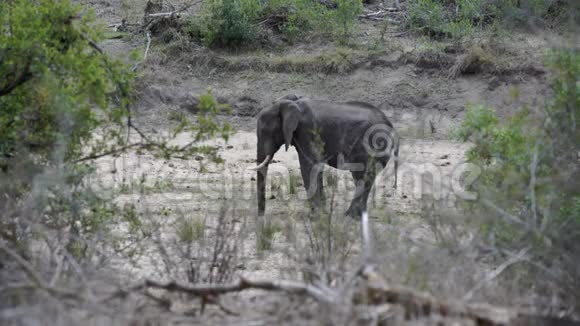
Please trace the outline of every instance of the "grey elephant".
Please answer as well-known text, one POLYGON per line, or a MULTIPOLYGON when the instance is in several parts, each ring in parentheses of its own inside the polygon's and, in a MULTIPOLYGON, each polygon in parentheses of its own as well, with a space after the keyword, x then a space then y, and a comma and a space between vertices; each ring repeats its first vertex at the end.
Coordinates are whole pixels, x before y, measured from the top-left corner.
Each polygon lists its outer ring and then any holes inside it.
POLYGON ((314 209, 324 207, 323 170, 325 165, 344 170, 350 170, 356 184, 355 195, 345 215, 355 218, 360 218, 363 211, 367 210, 367 200, 376 176, 387 164, 392 154, 394 155, 395 189, 397 184, 399 138, 390 121, 378 108, 364 102, 354 102, 334 103, 306 98, 295 95, 288 95, 278 99, 269 107, 262 110, 257 116, 257 166, 250 169, 257 170, 258 216, 265 214, 265 182, 269 165, 277 151, 283 144, 287 152, 290 145, 294 146, 298 153, 302 177, 309 199, 314 209))

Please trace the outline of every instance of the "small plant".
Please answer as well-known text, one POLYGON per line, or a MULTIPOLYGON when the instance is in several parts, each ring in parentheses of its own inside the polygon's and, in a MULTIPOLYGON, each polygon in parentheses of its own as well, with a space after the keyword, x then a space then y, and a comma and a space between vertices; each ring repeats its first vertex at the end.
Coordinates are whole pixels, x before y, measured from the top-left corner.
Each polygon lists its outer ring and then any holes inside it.
POLYGON ((172 180, 167 178, 165 179, 156 180, 154 184, 151 189, 152 192, 166 192, 175 188, 175 186, 172 180))
POLYGON ((421 30, 426 34, 439 34, 443 32, 445 24, 446 15, 444 7, 440 2, 433 0, 418 0, 410 2, 409 13, 409 23, 411 28, 421 30))
POLYGON ((277 223, 267 220, 269 221, 264 221, 258 224, 257 227, 256 242, 257 240, 256 247, 257 251, 260 252, 266 251, 272 249, 273 244, 273 240, 276 233, 282 232, 282 228, 277 223))
POLYGON ((344 44, 348 43, 350 37, 358 17, 363 11, 363 6, 361 0, 337 0, 337 9, 330 14, 335 25, 333 29, 334 30, 338 31, 338 35, 339 43, 344 44))
POLYGON ((178 236, 179 240, 185 243, 190 243, 199 240, 204 236, 205 226, 205 221, 199 218, 188 218, 182 217, 178 219, 175 227, 177 236, 178 236))
POLYGON ((290 173, 289 176, 289 193, 292 194, 296 194, 297 192, 298 186, 299 188, 301 178, 300 176, 296 174, 290 173))
POLYGON ((335 173, 328 173, 326 176, 326 182, 325 186, 329 188, 334 189, 338 186, 338 175, 335 173))
POLYGON ((181 111, 175 110, 171 110, 168 115, 168 119, 171 121, 173 121, 181 123, 187 120, 187 117, 185 113, 181 111))

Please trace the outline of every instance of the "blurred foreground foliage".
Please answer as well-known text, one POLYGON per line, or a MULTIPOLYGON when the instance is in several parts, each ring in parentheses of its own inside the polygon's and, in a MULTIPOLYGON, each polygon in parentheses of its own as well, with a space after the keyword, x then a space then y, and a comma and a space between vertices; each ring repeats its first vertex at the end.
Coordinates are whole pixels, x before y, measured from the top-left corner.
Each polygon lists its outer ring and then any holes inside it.
POLYGON ((558 284, 577 294, 580 277, 580 201, 580 128, 578 120, 580 116, 580 53, 575 49, 556 49, 549 52, 547 62, 552 71, 552 94, 538 113, 525 107, 502 123, 491 109, 481 106, 470 106, 463 123, 457 134, 460 139, 475 144, 467 153, 467 161, 481 167, 481 173, 473 186, 480 197, 476 206, 482 210, 481 216, 488 217, 481 221, 483 233, 488 244, 507 250, 528 247, 532 249, 533 259, 559 276, 558 284))
POLYGON ((86 253, 86 241, 97 235, 106 239, 108 228, 116 221, 129 223, 134 231, 139 222, 131 207, 120 208, 109 198, 95 190, 93 161, 101 157, 119 154, 131 149, 148 152, 166 159, 177 157, 188 159, 193 154, 202 154, 215 161, 220 160, 214 147, 197 145, 202 140, 217 136, 227 139, 232 131, 229 125, 216 122, 212 117, 222 109, 210 93, 202 96, 197 119, 193 121, 185 119, 167 136, 149 137, 131 122, 132 89, 136 75, 130 66, 106 55, 97 45, 103 38, 103 28, 95 22, 94 14, 66 0, 15 0, 0 2, 0 75, 5 76, 0 82, 0 229, 0 240, 25 248, 27 239, 34 233, 38 233, 38 225, 53 231, 69 230, 67 246, 78 258, 86 253), (193 139, 188 145, 175 145, 172 141, 181 132, 190 132, 193 139))

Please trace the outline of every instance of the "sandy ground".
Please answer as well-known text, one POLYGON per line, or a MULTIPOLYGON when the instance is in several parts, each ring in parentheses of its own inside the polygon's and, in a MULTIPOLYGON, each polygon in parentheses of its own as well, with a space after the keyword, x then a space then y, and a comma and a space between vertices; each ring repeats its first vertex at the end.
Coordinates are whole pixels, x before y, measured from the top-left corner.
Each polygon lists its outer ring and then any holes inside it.
MULTIPOLYGON (((256 250, 255 226, 256 204, 255 172, 246 170, 255 164, 256 136, 253 132, 237 131, 227 143, 223 141, 210 141, 211 145, 218 146, 225 163, 217 165, 194 160, 176 160, 166 161, 155 158, 148 154, 139 155, 129 153, 117 158, 104 158, 98 161, 99 178, 103 185, 119 190, 125 185, 126 189, 116 196, 118 202, 131 203, 162 229, 162 241, 170 247, 179 242, 174 222, 180 218, 206 218, 209 226, 224 206, 233 207, 230 218, 247 218, 248 223, 243 244, 244 273, 251 276, 275 277, 294 264, 285 253, 287 248, 294 246, 292 241, 276 235, 272 251, 262 252, 256 250), (139 191, 140 187, 145 187, 149 192, 139 191)), ((400 155, 402 162, 399 168, 399 188, 393 189, 393 166, 392 161, 376 179, 374 197, 369 199, 369 209, 373 222, 378 228, 388 220, 408 219, 407 223, 415 223, 417 227, 408 231, 408 238, 415 240, 433 240, 421 225, 419 216, 422 200, 427 196, 442 200, 450 207, 454 207, 457 196, 465 196, 460 180, 464 152, 468 145, 451 141, 403 139, 400 155)), ((294 194, 290 193, 290 175, 294 175, 299 180, 299 166, 297 154, 292 147, 288 152, 280 149, 269 169, 266 218, 281 223, 298 223, 295 217, 307 213, 305 206, 305 191, 300 180, 294 194)), ((161 260, 158 244, 151 240, 148 247, 141 243, 142 255, 132 265, 121 259, 117 263, 136 277, 169 277, 157 266, 161 260)), ((353 197, 354 183, 348 171, 341 171, 328 167, 325 172, 327 183, 329 175, 336 178, 336 187, 326 187, 327 198, 332 198, 332 209, 341 217, 353 197)), ((185 144, 190 140, 184 135, 176 143, 185 144)), ((356 229, 358 222, 345 218, 356 229)), ((294 225, 293 230, 299 230, 299 226, 294 225)))

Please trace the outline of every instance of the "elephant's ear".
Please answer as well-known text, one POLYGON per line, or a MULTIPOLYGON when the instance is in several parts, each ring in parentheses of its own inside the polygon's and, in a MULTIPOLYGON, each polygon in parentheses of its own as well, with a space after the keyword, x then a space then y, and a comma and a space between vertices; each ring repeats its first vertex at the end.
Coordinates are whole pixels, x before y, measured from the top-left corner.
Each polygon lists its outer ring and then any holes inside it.
POLYGON ((282 126, 285 144, 285 149, 287 151, 292 141, 293 133, 297 129, 300 119, 301 115, 301 111, 299 107, 294 103, 290 101, 283 101, 280 105, 280 113, 282 122, 282 126))

